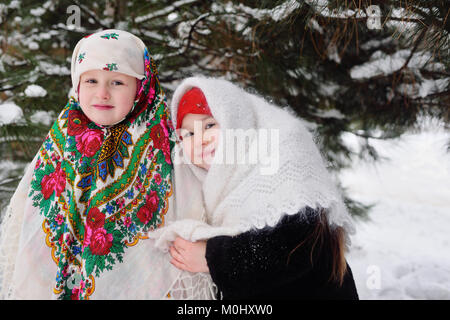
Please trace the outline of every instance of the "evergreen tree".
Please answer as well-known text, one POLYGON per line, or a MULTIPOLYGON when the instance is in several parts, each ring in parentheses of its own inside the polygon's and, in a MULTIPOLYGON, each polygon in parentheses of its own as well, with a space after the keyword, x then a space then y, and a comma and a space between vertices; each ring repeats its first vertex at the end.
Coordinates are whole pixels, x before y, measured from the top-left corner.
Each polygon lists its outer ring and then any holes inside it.
MULTIPOLYGON (((407 130, 416 127, 423 116, 432 116, 449 124, 449 10, 445 0, 392 0, 366 1, 309 0, 257 1, 252 0, 216 1, 189 0, 167 1, 108 0, 86 1, 51 0, 40 3, 28 0, 7 0, 0 8, 0 112, 16 110, 20 120, 0 124, 0 208, 4 206, 18 182, 23 167, 36 152, 51 124, 68 98, 70 87, 70 57, 76 42, 82 37, 102 29, 115 28, 131 31, 145 41, 158 65, 161 81, 169 96, 179 80, 187 76, 197 74, 225 77, 251 90, 255 90, 278 104, 289 107, 309 123, 331 168, 336 171, 351 165, 351 156, 356 153, 343 144, 342 133, 350 133, 360 137, 361 147, 357 156, 375 160, 379 157, 370 143, 371 139, 386 139, 398 137, 407 130), (6 172, 1 165, 6 160, 24 164, 6 172)), ((362 214, 369 208, 347 198, 347 202, 353 213, 362 214)))

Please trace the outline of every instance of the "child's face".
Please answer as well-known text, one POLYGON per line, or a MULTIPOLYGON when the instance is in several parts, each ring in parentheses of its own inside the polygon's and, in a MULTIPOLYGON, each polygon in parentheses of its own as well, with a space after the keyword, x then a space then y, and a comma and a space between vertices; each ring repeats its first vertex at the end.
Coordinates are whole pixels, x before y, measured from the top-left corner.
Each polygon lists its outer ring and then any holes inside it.
POLYGON ((202 114, 195 114, 189 113, 184 116, 180 130, 180 135, 182 138, 183 148, 189 158, 193 164, 204 169, 209 170, 211 164, 214 158, 215 152, 219 142, 220 132, 220 126, 214 118, 208 115, 202 114))
POLYGON ((101 70, 90 70, 82 74, 80 78, 80 88, 79 97, 81 108, 87 117, 92 121, 101 125, 112 125, 123 119, 129 113, 133 106, 136 94, 136 78, 131 76, 116 72, 101 70))

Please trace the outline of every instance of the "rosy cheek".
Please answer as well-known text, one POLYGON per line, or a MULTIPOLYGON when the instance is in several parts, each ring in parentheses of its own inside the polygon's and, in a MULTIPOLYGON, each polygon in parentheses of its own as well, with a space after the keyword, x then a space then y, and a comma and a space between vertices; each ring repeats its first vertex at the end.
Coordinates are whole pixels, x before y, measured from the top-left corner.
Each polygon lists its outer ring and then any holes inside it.
POLYGON ((212 136, 213 143, 217 146, 218 142, 219 144, 220 132, 214 132, 212 136))

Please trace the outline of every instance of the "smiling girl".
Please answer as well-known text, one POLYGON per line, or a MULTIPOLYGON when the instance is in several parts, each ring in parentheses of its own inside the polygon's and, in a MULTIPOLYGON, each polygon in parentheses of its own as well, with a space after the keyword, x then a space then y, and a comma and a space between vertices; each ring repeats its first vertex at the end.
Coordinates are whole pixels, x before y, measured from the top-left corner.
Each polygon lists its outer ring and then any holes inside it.
POLYGON ((0 299, 160 299, 166 297, 170 284, 161 280, 173 277, 177 272, 147 240, 146 233, 162 225, 166 217, 170 215, 172 196, 172 165, 170 154, 175 138, 164 94, 159 82, 155 65, 144 43, 131 33, 121 30, 111 29, 97 32, 80 39, 72 53, 71 76, 74 93, 54 123, 42 146, 26 172, 10 202, 2 224, 0 254, 0 299))
POLYGON ((113 72, 102 70, 91 70, 83 73, 80 78, 79 93, 80 106, 86 116, 92 121, 100 125, 112 125, 121 122, 131 112, 137 92, 137 84, 140 83, 137 78, 117 72, 113 72))
MULTIPOLYGON (((169 252, 171 264, 187 272, 186 277, 192 274, 209 275, 219 291, 216 297, 226 299, 359 299, 351 270, 345 259, 345 252, 349 244, 349 236, 353 231, 352 221, 324 165, 310 134, 298 118, 261 98, 247 92, 228 81, 208 78, 194 77, 184 80, 176 90, 170 106, 178 136, 182 157, 187 162, 175 165, 174 173, 177 221, 152 233, 158 247, 169 252), (219 156, 227 154, 230 143, 226 138, 243 130, 247 132, 276 130, 280 141, 269 141, 279 144, 279 153, 276 158, 280 160, 278 171, 263 175, 260 162, 222 162, 219 156)), ((246 156, 250 154, 254 146, 261 145, 260 135, 249 135, 248 144, 241 149, 246 156)))
POLYGON ((181 107, 177 116, 177 129, 186 155, 192 162, 195 166, 208 170, 214 158, 215 152, 219 142, 220 126, 212 116, 205 98, 202 92, 197 88, 193 88, 185 94, 180 102, 181 107))

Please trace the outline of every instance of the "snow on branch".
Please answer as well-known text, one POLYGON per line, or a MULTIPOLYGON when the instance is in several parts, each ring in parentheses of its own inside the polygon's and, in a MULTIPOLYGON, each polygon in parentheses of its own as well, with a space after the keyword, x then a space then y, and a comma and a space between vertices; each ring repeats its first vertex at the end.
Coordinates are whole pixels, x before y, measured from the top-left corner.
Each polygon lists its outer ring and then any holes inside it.
POLYGON ((165 16, 178 8, 187 4, 193 3, 199 1, 197 0, 182 0, 174 3, 173 4, 155 12, 152 12, 146 15, 140 16, 135 18, 135 22, 138 23, 144 22, 148 20, 156 18, 156 17, 165 16))
POLYGON ((250 15, 254 18, 258 20, 262 20, 268 18, 270 18, 275 21, 279 21, 284 19, 290 15, 294 11, 302 5, 297 1, 295 0, 289 0, 271 9, 259 9, 251 8, 246 6, 241 3, 237 8, 241 11, 250 15))
POLYGON ((440 63, 436 62, 430 62, 432 57, 428 52, 417 52, 411 55, 411 50, 407 49, 397 51, 393 54, 388 55, 379 50, 373 53, 369 61, 361 65, 353 67, 350 71, 350 76, 354 79, 359 79, 370 78, 378 76, 386 76, 398 71, 406 65, 408 68, 417 69, 426 67, 427 70, 435 71, 438 70, 444 70, 444 66, 440 63))

